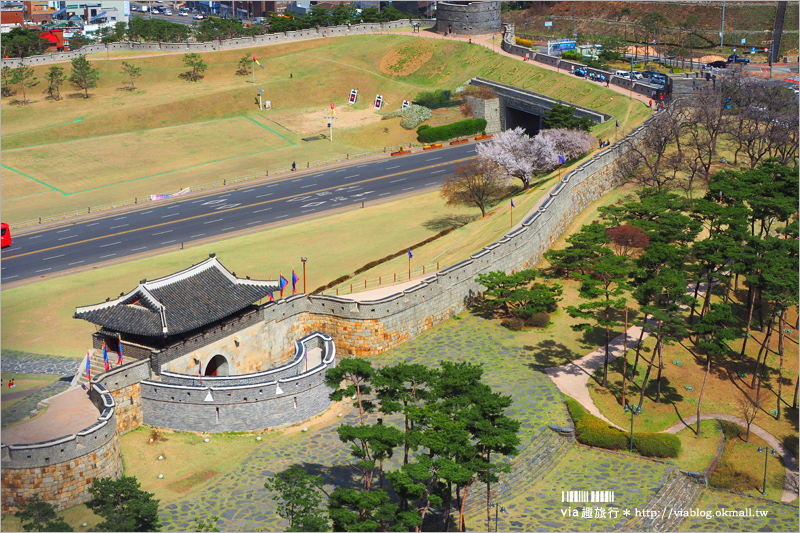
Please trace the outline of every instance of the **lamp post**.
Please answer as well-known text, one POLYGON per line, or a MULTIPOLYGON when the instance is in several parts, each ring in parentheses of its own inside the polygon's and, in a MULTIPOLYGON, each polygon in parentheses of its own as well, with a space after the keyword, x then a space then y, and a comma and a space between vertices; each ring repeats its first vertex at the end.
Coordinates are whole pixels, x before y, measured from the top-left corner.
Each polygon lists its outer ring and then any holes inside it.
POLYGON ((627 402, 624 407, 624 411, 626 412, 630 411, 631 415, 631 422, 630 437, 629 452, 633 453, 632 452, 633 432, 633 425, 634 415, 641 414, 641 408, 637 406, 635 407, 631 406, 630 408, 627 402))
MULTIPOLYGON (((498 530, 498 512, 507 513, 507 509, 499 504, 494 502, 490 502, 490 508, 495 508, 495 532, 499 531, 498 530)), ((491 531, 490 524, 487 524, 487 531, 491 531)))
POLYGON ((307 258, 305 257, 301 257, 301 261, 303 265, 303 293, 307 295, 306 288, 306 266, 307 258))
POLYGON ((763 447, 765 448, 759 447, 757 451, 760 453, 764 452, 765 454, 764 479, 763 477, 763 488, 761 492, 762 496, 766 496, 766 485, 767 469, 768 465, 767 461, 770 454, 767 450, 771 450, 771 455, 776 456, 776 450, 767 446, 763 447))

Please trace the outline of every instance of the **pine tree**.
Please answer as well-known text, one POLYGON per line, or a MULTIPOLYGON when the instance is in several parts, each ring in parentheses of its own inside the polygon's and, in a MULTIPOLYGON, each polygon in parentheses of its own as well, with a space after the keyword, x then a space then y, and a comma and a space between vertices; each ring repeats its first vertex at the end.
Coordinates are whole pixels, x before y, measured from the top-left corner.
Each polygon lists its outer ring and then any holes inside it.
POLYGON ((72 70, 69 81, 76 89, 84 91, 84 98, 89 99, 88 90, 97 86, 99 79, 99 69, 92 67, 90 62, 83 56, 79 56, 71 60, 72 70))

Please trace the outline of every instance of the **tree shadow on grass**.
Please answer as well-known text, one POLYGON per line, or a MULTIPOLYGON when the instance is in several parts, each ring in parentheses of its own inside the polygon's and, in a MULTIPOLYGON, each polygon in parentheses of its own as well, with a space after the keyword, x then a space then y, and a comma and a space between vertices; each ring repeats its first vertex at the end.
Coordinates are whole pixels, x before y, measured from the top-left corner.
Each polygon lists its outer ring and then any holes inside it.
POLYGON ((576 354, 566 346, 551 340, 544 340, 535 345, 526 345, 522 346, 523 354, 525 357, 529 357, 533 359, 531 366, 556 367, 578 358, 578 354, 576 354))
POLYGON ((454 226, 457 227, 461 227, 479 218, 478 215, 466 214, 462 214, 460 215, 446 215, 428 220, 422 223, 423 227, 429 230, 439 232, 454 226))

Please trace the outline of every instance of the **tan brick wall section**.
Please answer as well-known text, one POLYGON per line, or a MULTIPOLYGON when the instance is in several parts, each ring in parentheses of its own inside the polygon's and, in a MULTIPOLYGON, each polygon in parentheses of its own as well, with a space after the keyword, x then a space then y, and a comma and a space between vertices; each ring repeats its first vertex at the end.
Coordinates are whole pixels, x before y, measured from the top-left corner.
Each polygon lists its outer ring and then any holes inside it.
POLYGON ((62 510, 87 501, 91 498, 87 489, 94 479, 107 477, 118 478, 122 475, 123 467, 120 452, 120 444, 118 433, 108 443, 94 452, 69 461, 43 467, 18 469, 4 468, 2 478, 2 513, 15 513, 19 506, 34 494, 38 494, 40 498, 56 505, 58 509, 62 510))
POLYGON ((142 403, 140 385, 138 382, 119 390, 110 392, 116 404, 116 409, 117 429, 120 434, 127 432, 139 426, 143 420, 142 403))

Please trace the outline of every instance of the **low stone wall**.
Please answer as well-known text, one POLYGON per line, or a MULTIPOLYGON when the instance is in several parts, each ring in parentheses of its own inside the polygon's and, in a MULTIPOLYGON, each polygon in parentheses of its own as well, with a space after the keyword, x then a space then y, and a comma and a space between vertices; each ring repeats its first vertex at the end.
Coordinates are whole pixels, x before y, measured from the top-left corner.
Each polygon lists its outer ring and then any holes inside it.
POLYGON ((140 386, 141 381, 149 378, 151 373, 148 360, 131 361, 98 376, 95 381, 103 385, 109 392, 114 400, 115 406, 117 429, 119 433, 124 433, 138 427, 142 422, 142 404, 140 386))
POLYGON ((101 384, 94 381, 91 386, 90 400, 102 411, 97 422, 74 435, 69 435, 39 443, 2 445, 2 513, 15 513, 25 501, 35 494, 45 501, 54 504, 59 510, 89 501, 88 489, 94 479, 107 477, 120 478, 123 470, 114 401, 108 390, 101 384))
MULTIPOLYGON (((253 47, 271 43, 324 37, 363 34, 399 28, 413 24, 418 24, 424 28, 435 24, 436 20, 420 19, 404 19, 385 23, 368 23, 317 28, 231 39, 222 39, 210 42, 159 43, 119 42, 109 44, 108 51, 151 51, 156 52, 173 51, 200 52, 253 47)), ((36 65, 64 61, 88 54, 106 52, 105 44, 94 44, 85 46, 75 51, 54 53, 21 58, 2 58, 0 66, 13 68, 21 64, 36 65)))
POLYGON ((329 396, 332 390, 324 384, 325 370, 336 365, 336 347, 329 336, 317 333, 298 342, 298 354, 287 367, 247 376, 203 377, 203 386, 199 386, 199 377, 162 374, 162 378, 173 382, 141 381, 144 423, 155 426, 187 431, 221 432, 253 430, 280 426, 304 421, 326 410, 331 403, 329 396), (306 372, 302 365, 304 348, 323 347, 322 363, 306 372))

